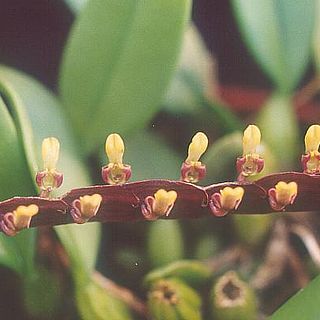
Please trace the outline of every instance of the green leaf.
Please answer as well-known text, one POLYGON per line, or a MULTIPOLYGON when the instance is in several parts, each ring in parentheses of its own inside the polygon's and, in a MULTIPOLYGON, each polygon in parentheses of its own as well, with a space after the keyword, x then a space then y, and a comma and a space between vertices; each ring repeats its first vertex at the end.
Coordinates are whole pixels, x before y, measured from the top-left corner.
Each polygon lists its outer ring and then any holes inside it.
POLYGON ((261 67, 277 86, 280 91, 288 92, 294 89, 304 73, 308 63, 312 41, 313 30, 315 21, 315 0, 298 1, 282 0, 284 1, 270 0, 263 0, 259 1, 251 0, 233 0, 234 9, 241 30, 248 47, 261 67))
POLYGON ((128 320, 132 319, 127 307, 123 302, 116 298, 110 293, 105 290, 97 283, 91 280, 87 285, 83 286, 83 285, 76 288, 76 296, 78 308, 81 316, 81 320, 89 320, 93 319, 98 320, 128 320))
POLYGON ((192 286, 196 287, 200 286, 204 284, 208 281, 212 274, 212 271, 204 264, 198 261, 194 260, 180 260, 165 266, 152 271, 148 274, 146 276, 144 280, 144 285, 148 287, 157 281, 161 279, 168 278, 177 278, 183 281, 192 286))
POLYGON ((177 153, 164 142, 161 138, 154 134, 146 131, 143 131, 125 140, 126 149, 125 154, 125 160, 127 163, 132 165, 132 181, 157 178, 172 179, 178 179, 180 174, 180 169, 183 159, 180 158, 177 153))
MULTIPOLYGON (((0 144, 0 179, 2 182, 2 188, 0 188, 0 199, 3 200, 18 195, 24 196, 36 193, 32 177, 33 175, 30 171, 30 162, 28 163, 25 155, 26 145, 32 143, 32 139, 30 133, 30 125, 27 120, 23 109, 19 103, 19 98, 14 91, 12 86, 3 77, 0 71, 0 128, 2 133, 0 144)), ((22 232, 14 238, 10 238, 1 233, 0 236, 0 263, 14 270, 22 276, 26 277, 34 271, 35 242, 37 231, 34 229, 22 232)))
POLYGON ((184 255, 184 242, 181 227, 179 221, 173 220, 159 220, 152 223, 149 228, 147 243, 149 260, 153 267, 157 267, 162 266, 173 261, 183 259, 184 255))
POLYGON ((24 278, 31 276, 34 271, 35 245, 37 232, 35 228, 30 230, 26 230, 21 232, 13 238, 8 237, 2 233, 0 235, 0 264, 4 265, 18 273, 18 274, 24 278))
POLYGON ((172 79, 169 88, 165 97, 164 106, 168 111, 177 113, 182 112, 188 112, 193 111, 200 107, 201 103, 201 99, 199 97, 199 92, 205 93, 214 88, 211 88, 213 63, 210 55, 196 27, 191 23, 184 35, 184 39, 177 70, 172 79), (184 75, 186 72, 192 80, 192 87, 190 86, 191 82, 188 82, 184 75))
POLYGON ((15 195, 25 195, 32 194, 35 190, 31 175, 29 173, 29 169, 26 163, 26 160, 22 144, 18 136, 14 121, 10 113, 10 107, 5 104, 0 95, 0 129, 1 133, 0 148, 0 178, 2 186, 0 189, 0 199, 3 200, 11 197, 15 195))
POLYGON ((281 169, 289 170, 294 168, 298 158, 299 143, 302 147, 302 142, 299 141, 299 131, 298 124, 291 98, 291 97, 278 94, 274 94, 266 103, 258 116, 257 123, 261 131, 262 137, 262 141, 265 141, 276 158, 281 169))
POLYGON ((301 290, 291 298, 278 310, 268 319, 273 320, 284 320, 288 319, 293 320, 315 320, 319 318, 320 310, 320 299, 319 295, 320 285, 320 276, 318 276, 305 288, 301 290))
POLYGON ((316 0, 316 10, 315 14, 316 18, 315 29, 313 40, 313 44, 314 54, 315 65, 317 69, 318 74, 320 70, 320 1, 318 0, 316 0))
MULTIPOLYGON (((10 83, 10 86, 15 89, 15 93, 21 106, 24 110, 31 121, 33 132, 38 149, 36 154, 41 155, 40 150, 42 139, 49 136, 56 136, 61 141, 61 153, 58 165, 58 169, 63 172, 65 176, 64 183, 59 192, 65 192, 74 187, 84 186, 89 184, 89 178, 83 165, 81 157, 77 155, 78 145, 75 140, 57 99, 41 85, 33 79, 21 73, 5 67, 0 67, 0 80, 5 79, 6 83, 10 83)), ((86 273, 94 268, 100 237, 100 225, 94 223, 90 223, 82 226, 72 225, 57 227, 56 230, 67 251, 71 258, 73 265, 73 270, 86 273)), ((39 166, 43 165, 40 162, 39 166)))
POLYGON ((78 14, 80 11, 84 6, 87 2, 89 0, 65 0, 66 3, 74 14, 78 14))
POLYGON ((196 112, 202 111, 207 113, 207 117, 212 119, 218 127, 224 129, 225 132, 231 132, 242 129, 242 125, 241 121, 226 105, 222 105, 220 101, 214 101, 214 97, 211 98, 207 97, 210 92, 214 91, 214 79, 212 75, 214 71, 214 62, 211 57, 195 26, 191 24, 185 33, 183 46, 180 55, 180 59, 178 67, 170 84, 164 103, 164 108, 170 112, 178 114, 191 112, 196 116, 200 115, 196 112))
POLYGON ((53 314, 57 311, 60 301, 59 290, 60 292, 58 275, 46 269, 42 268, 38 268, 34 270, 33 274, 28 277, 23 277, 24 283, 23 291, 25 299, 25 307, 29 314, 31 314, 37 318, 53 319, 53 314))
POLYGON ((92 151, 104 140, 106 131, 130 132, 139 126, 143 126, 158 110, 167 86, 175 68, 184 29, 189 17, 191 0, 179 0, 175 1, 165 0, 144 1, 134 0, 91 0, 79 16, 71 33, 65 52, 61 71, 60 86, 62 98, 73 124, 86 152, 92 151))
POLYGON ((242 132, 236 132, 225 136, 221 138, 216 141, 211 145, 203 156, 201 161, 206 165, 207 169, 207 174, 204 181, 205 184, 211 184, 216 182, 227 181, 233 181, 236 176, 236 158, 242 154, 242 132))

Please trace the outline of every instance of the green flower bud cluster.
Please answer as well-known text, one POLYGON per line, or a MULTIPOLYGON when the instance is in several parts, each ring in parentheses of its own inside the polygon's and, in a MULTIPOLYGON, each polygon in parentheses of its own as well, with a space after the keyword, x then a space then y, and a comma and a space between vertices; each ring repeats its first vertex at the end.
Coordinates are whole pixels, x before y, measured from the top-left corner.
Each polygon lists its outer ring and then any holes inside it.
POLYGON ((257 320, 257 303, 255 295, 253 291, 248 284, 241 280, 234 271, 229 271, 218 279, 212 288, 210 297, 211 303, 212 319, 217 320, 257 320))
POLYGON ((181 260, 155 270, 148 274, 144 281, 144 285, 149 288, 148 297, 148 308, 152 320, 203 320, 206 313, 206 319, 217 320, 256 320, 258 315, 257 300, 254 292, 250 286, 244 281, 233 271, 229 271, 217 278, 213 285, 208 299, 204 297, 203 301, 209 301, 209 306, 202 306, 200 294, 193 288, 200 289, 205 289, 205 285, 213 275, 205 264, 192 260, 181 260))
POLYGON ((200 297, 196 291, 181 281, 175 278, 160 280, 153 284, 148 295, 148 305, 149 311, 153 320, 201 320, 201 301, 200 297))

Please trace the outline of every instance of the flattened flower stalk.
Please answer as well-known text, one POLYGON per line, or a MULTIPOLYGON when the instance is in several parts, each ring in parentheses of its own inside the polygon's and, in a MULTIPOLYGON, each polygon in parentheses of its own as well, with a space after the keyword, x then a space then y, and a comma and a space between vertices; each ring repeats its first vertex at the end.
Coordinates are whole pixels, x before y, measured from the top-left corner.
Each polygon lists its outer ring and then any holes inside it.
MULTIPOLYGON (((183 165, 181 173, 183 181, 176 181, 161 179, 148 180, 126 183, 131 174, 131 166, 123 164, 124 142, 118 134, 110 134, 106 141, 106 152, 109 159, 109 164, 102 168, 102 177, 107 184, 74 189, 62 196, 54 199, 49 198, 51 191, 61 185, 63 177, 56 169, 60 146, 59 141, 55 138, 44 139, 42 146, 42 153, 44 165, 44 170, 38 173, 36 177, 37 182, 41 189, 40 197, 16 197, 0 202, 0 230, 9 235, 13 235, 23 228, 42 226, 49 226, 73 223, 84 223, 88 221, 113 222, 165 219, 196 218, 212 215, 220 217, 230 213, 243 214, 270 213, 276 211, 297 212, 317 211, 320 206, 320 175, 310 173, 315 172, 318 165, 319 130, 320 126, 314 125, 308 130, 305 141, 308 160, 305 164, 306 172, 302 173, 294 172, 271 174, 253 182, 245 181, 217 183, 203 188, 189 182, 195 182, 204 176, 205 167, 199 160, 206 149, 208 144, 208 139, 203 133, 199 132, 194 136, 188 150, 188 156, 183 165), (299 185, 299 196, 297 196, 299 185)), ((256 174, 262 170, 264 162, 257 151, 259 146, 261 137, 260 131, 255 125, 251 125, 244 131, 243 144, 243 156, 237 159, 237 165, 240 180, 244 180, 248 176, 256 174)))
POLYGON ((113 133, 108 136, 106 140, 105 147, 105 151, 109 161, 108 165, 104 166, 101 173, 103 181, 108 184, 115 185, 120 185, 126 183, 130 179, 131 175, 131 165, 123 164, 124 146, 124 142, 119 134, 113 133))
POLYGON ((144 201, 141 207, 141 211, 144 217, 148 220, 155 220, 163 216, 168 216, 172 209, 177 198, 177 192, 173 190, 167 191, 163 189, 159 189, 153 196, 147 196, 144 201))
POLYGON ((80 224, 82 224, 88 221, 96 215, 99 209, 102 200, 102 196, 99 194, 92 194, 94 195, 89 195, 81 196, 77 199, 72 202, 72 208, 70 212, 73 219, 75 223, 80 224))
POLYGON ((20 231, 26 228, 29 228, 31 220, 31 218, 39 212, 39 207, 34 204, 30 204, 32 205, 24 206, 18 206, 13 212, 9 212, 5 213, 0 223, 0 226, 2 230, 5 234, 9 236, 13 236, 15 235, 20 231))
POLYGON ((237 187, 233 188, 229 187, 225 187, 218 193, 219 192, 214 193, 211 197, 211 199, 209 202, 209 206, 212 212, 215 216, 220 217, 224 216, 233 210, 237 210, 242 200, 244 193, 244 189, 241 187, 237 187))
POLYGON ((243 136, 243 152, 242 156, 237 158, 236 164, 238 175, 238 180, 241 181, 245 180, 248 177, 253 176, 259 173, 263 170, 264 164, 264 160, 258 152, 258 147, 260 146, 261 138, 261 133, 258 127, 254 125, 249 125, 245 130, 243 136))
POLYGON ((183 163, 181 169, 181 180, 187 182, 196 183, 204 178, 206 174, 206 166, 199 161, 201 156, 203 155, 206 150, 208 146, 208 139, 206 135, 202 132, 198 132, 193 137, 188 149, 188 155, 186 159, 183 163))
POLYGON ((276 211, 283 211, 288 205, 292 205, 296 198, 298 191, 298 186, 296 182, 290 182, 288 183, 281 181, 276 184, 274 188, 269 189, 268 193, 270 206, 276 211))
POLYGON ((302 168, 304 173, 311 174, 319 174, 320 172, 320 154, 318 150, 319 150, 320 140, 320 126, 318 125, 314 125, 310 126, 306 133, 305 138, 305 153, 301 158, 301 162, 302 168))
POLYGON ((56 170, 56 166, 59 158, 60 146, 59 140, 53 137, 50 137, 43 140, 42 145, 42 154, 43 164, 44 170, 37 173, 36 176, 36 182, 39 187, 41 191, 39 196, 45 198, 49 197, 51 192, 56 188, 60 187, 63 181, 63 174, 56 170))

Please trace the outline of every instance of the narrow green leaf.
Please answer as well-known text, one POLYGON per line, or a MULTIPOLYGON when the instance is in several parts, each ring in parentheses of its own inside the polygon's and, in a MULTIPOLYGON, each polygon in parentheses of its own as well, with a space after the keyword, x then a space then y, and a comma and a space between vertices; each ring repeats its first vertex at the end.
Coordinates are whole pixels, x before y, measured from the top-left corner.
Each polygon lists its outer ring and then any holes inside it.
MULTIPOLYGON (((58 169, 63 172, 65 176, 64 183, 59 192, 63 193, 73 187, 85 186, 89 184, 89 178, 79 156, 77 156, 78 146, 75 140, 57 99, 41 85, 33 79, 21 73, 5 67, 0 67, 0 80, 5 79, 6 83, 10 83, 10 86, 15 89, 15 94, 20 107, 26 112, 26 118, 30 119, 37 148, 37 155, 41 155, 41 143, 43 138, 50 136, 56 136, 61 141, 61 153, 58 165, 58 169)), ((97 224, 89 224, 81 226, 72 225, 57 227, 56 230, 71 258, 74 269, 79 269, 86 272, 94 268, 100 237, 100 226, 97 224)), ((43 164, 39 162, 39 168, 43 164)), ((25 231, 30 232, 31 230, 25 231)))
POLYGON ((147 274, 144 279, 144 286, 149 287, 154 283, 159 280, 167 278, 177 278, 181 280, 194 287, 198 287, 206 283, 212 275, 212 270, 204 264, 198 261, 194 260, 180 260, 154 270, 147 274))
POLYGON ((299 130, 294 108, 292 104, 291 97, 278 94, 274 94, 265 104, 257 118, 257 123, 261 131, 263 142, 264 140, 276 158, 279 164, 280 169, 290 170, 297 166, 299 143, 302 148, 303 141, 299 141, 299 130))
POLYGON ((320 310, 320 298, 319 294, 320 286, 320 276, 318 276, 305 288, 300 290, 298 293, 291 298, 278 310, 268 319, 273 320, 288 320, 286 319, 295 320, 315 320, 319 318, 320 310))
POLYGON ((0 178, 1 182, 0 195, 0 199, 3 200, 18 194, 21 195, 27 195, 34 192, 34 185, 29 173, 29 169, 26 163, 26 159, 24 154, 23 147, 20 140, 13 120, 9 111, 10 107, 7 107, 0 95, 0 129, 1 133, 0 148, 0 178))
POLYGON ((288 92, 294 89, 304 72, 309 61, 310 52, 315 19, 315 0, 298 1, 282 0, 284 1, 270 0, 263 0, 259 1, 251 0, 233 0, 233 4, 238 22, 243 35, 248 47, 261 67, 277 86, 280 91, 288 92))
POLYGON ((129 132, 136 127, 144 125, 155 113, 159 109, 162 98, 175 68, 184 29, 189 17, 191 0, 179 0, 175 1, 165 0, 144 1, 132 0, 91 0, 79 16, 71 33, 64 56, 61 72, 60 87, 63 100, 73 124, 84 147, 84 151, 90 152, 99 145, 104 138, 106 129, 110 131, 129 132))
POLYGON ((182 234, 182 230, 180 226, 179 221, 171 220, 158 220, 150 225, 147 243, 149 260, 153 267, 158 267, 177 260, 183 259, 184 255, 184 243, 182 234))
POLYGON ((76 288, 76 296, 78 308, 81 316, 81 319, 85 320, 89 320, 93 319, 98 320, 131 320, 132 318, 129 311, 127 307, 123 302, 118 299, 101 287, 101 285, 93 281, 84 286, 83 285, 76 288))

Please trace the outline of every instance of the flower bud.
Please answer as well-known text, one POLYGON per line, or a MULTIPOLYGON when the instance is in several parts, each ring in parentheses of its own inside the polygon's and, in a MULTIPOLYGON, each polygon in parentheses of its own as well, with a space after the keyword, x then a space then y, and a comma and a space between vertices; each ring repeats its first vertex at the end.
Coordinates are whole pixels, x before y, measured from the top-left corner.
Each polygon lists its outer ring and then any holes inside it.
POLYGON ((201 320, 201 300, 196 291, 179 280, 172 278, 173 279, 160 280, 153 285, 148 295, 148 309, 153 320, 160 320, 164 319, 169 320, 201 320))
POLYGON ((256 298, 254 293, 247 283, 241 280, 235 272, 230 271, 218 278, 211 291, 211 303, 212 319, 217 320, 256 320, 258 315, 256 298))
POLYGON ((37 173, 36 178, 36 184, 40 187, 41 191, 40 196, 43 197, 48 197, 53 189, 60 187, 63 181, 63 174, 56 170, 56 166, 59 158, 60 146, 59 140, 53 137, 50 137, 43 140, 42 145, 42 152, 43 164, 44 170, 37 173))
POLYGON ((320 154, 318 150, 319 149, 320 141, 320 126, 318 125, 314 125, 310 126, 306 133, 305 138, 305 155, 302 155, 301 160, 302 167, 304 172, 310 174, 319 174, 320 172, 320 154))
POLYGON ((243 136, 243 152, 242 156, 237 159, 236 165, 239 176, 238 180, 242 180, 247 177, 255 175, 260 172, 261 172, 264 166, 264 160, 257 151, 260 144, 261 139, 261 135, 260 131, 258 127, 254 125, 249 125, 245 130, 243 136))
POLYGON ((131 166, 123 164, 123 160, 124 150, 125 149, 123 140, 119 134, 113 133, 108 136, 106 140, 105 147, 105 151, 109 161, 108 165, 104 166, 101 171, 102 177, 105 183, 114 185, 119 184, 124 184, 130 179, 131 175, 131 166))
POLYGON ((198 132, 193 137, 188 149, 188 155, 187 159, 183 163, 181 169, 181 180, 187 182, 195 183, 204 178, 206 171, 206 166, 199 161, 200 158, 206 150, 208 146, 208 139, 206 135, 202 132, 198 132))

